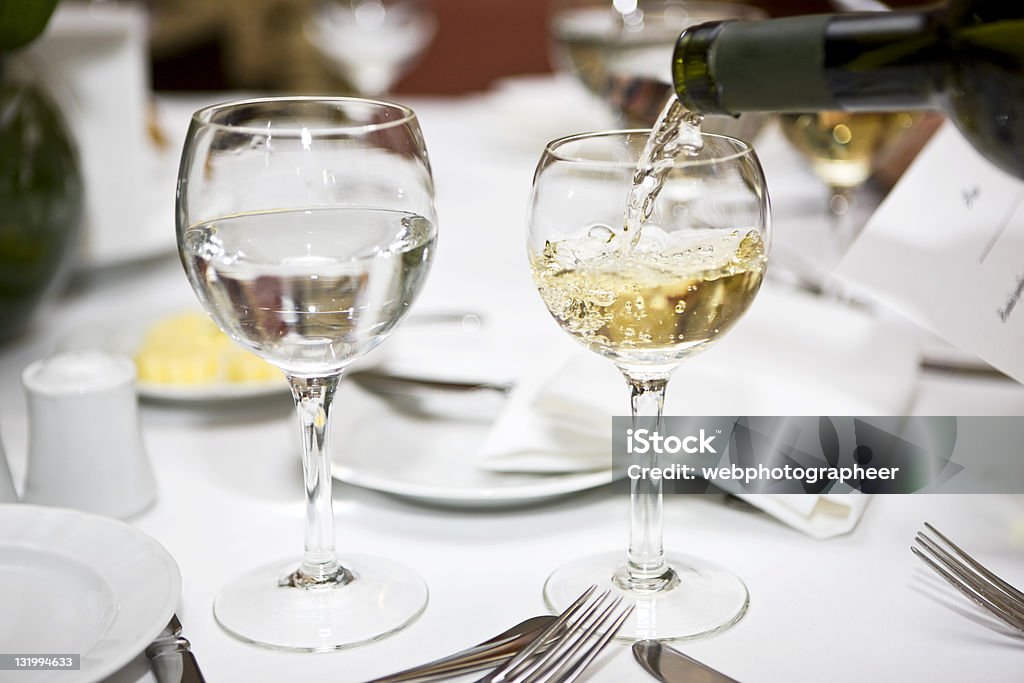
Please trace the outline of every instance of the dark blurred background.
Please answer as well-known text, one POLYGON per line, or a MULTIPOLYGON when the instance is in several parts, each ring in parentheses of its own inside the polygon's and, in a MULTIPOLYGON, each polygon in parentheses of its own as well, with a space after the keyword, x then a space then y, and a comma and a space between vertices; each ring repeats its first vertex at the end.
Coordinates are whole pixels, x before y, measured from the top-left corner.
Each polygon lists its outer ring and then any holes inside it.
MULTIPOLYGON (((155 90, 264 90, 321 93, 344 92, 347 86, 331 74, 303 36, 303 22, 313 0, 147 0, 152 13, 152 82, 155 90)), ((420 94, 458 94, 486 89, 495 80, 509 75, 549 72, 547 22, 552 0, 431 0, 438 20, 438 33, 424 57, 395 87, 394 92, 420 94)), ((760 0, 748 2, 775 16, 833 11, 827 0, 760 0)), ((890 0, 891 6, 911 6, 923 4, 915 0, 890 0)))

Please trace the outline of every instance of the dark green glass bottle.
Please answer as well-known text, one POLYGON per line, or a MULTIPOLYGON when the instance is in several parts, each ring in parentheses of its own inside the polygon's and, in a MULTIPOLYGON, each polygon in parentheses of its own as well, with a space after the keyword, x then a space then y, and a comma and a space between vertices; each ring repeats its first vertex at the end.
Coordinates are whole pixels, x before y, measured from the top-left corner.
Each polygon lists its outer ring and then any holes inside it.
POLYGON ((34 80, 15 72, 0 54, 0 343, 23 331, 46 294, 58 284, 72 257, 83 209, 84 193, 75 147, 59 110, 34 80))
POLYGON ((1024 3, 1013 0, 954 0, 919 10, 795 17, 756 22, 710 22, 685 29, 677 42, 673 63, 674 88, 685 106, 701 113, 735 115, 749 111, 799 112, 841 110, 852 111, 943 109, 979 151, 1006 171, 1024 180, 1024 3))

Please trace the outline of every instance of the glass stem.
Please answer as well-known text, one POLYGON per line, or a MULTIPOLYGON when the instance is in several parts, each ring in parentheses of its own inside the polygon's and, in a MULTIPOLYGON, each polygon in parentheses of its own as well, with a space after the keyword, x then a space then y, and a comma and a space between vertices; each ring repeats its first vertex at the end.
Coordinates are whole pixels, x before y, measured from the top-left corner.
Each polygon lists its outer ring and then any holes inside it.
POLYGON ((827 297, 840 301, 848 300, 847 292, 840 282, 831 274, 837 267, 852 243, 856 232, 854 205, 857 193, 857 188, 834 186, 830 188, 828 207, 830 230, 829 242, 831 253, 827 255, 828 263, 828 271, 822 281, 822 293, 827 297))
POLYGON ((303 561, 299 569, 283 582, 289 585, 306 588, 349 582, 354 577, 340 565, 335 554, 335 546, 331 466, 328 445, 330 412, 335 392, 341 378, 340 374, 320 377, 289 377, 302 435, 303 467, 306 499, 305 541, 303 561))
MULTIPOLYGON (((615 581, 623 589, 642 592, 665 590, 678 583, 678 579, 665 560, 663 544, 663 526, 662 513, 663 503, 662 482, 660 478, 645 477, 631 480, 631 497, 630 534, 626 565, 616 574, 615 581)), ((668 376, 634 377, 623 372, 631 392, 633 429, 662 433, 662 413, 668 376)), ((643 467, 659 467, 659 457, 651 448, 647 454, 635 454, 633 464, 643 467)))
POLYGON ((833 257, 837 263, 845 253, 854 239, 856 230, 854 205, 857 198, 857 188, 835 186, 830 188, 830 193, 828 206, 834 250, 833 257))

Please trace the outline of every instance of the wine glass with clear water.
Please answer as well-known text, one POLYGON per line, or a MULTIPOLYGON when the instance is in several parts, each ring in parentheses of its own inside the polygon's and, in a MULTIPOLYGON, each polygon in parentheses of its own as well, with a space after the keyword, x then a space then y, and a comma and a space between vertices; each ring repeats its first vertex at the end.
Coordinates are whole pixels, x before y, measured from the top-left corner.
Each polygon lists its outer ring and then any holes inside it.
POLYGON ((417 61, 429 45, 437 30, 437 20, 427 0, 319 0, 313 6, 305 25, 306 37, 332 70, 358 93, 367 96, 381 96, 388 92, 394 85, 417 61))
POLYGON ((346 366, 381 343, 404 317, 422 287, 433 257, 436 233, 432 178, 423 137, 414 112, 401 105, 350 98, 267 98, 224 104, 200 110, 192 118, 179 171, 176 220, 179 252, 190 283, 207 312, 235 342, 285 371, 299 417, 306 499, 305 548, 302 556, 275 562, 238 577, 221 590, 213 607, 218 624, 240 639, 274 649, 325 652, 374 640, 405 627, 421 613, 427 602, 427 587, 418 575, 395 561, 335 550, 331 468, 327 441, 333 396, 346 366))
MULTIPOLYGON (((528 221, 528 245, 534 280, 543 300, 556 322, 581 344, 615 364, 627 380, 635 428, 660 430, 663 402, 669 377, 686 358, 711 346, 736 324, 755 298, 765 273, 770 231, 768 195, 759 161, 748 144, 733 138, 702 134, 703 148, 692 156, 680 153, 671 164, 633 248, 623 250, 621 229, 637 163, 651 131, 594 132, 556 140, 546 147, 535 174, 528 221)), ((749 597, 744 583, 730 571, 705 560, 681 554, 665 554, 662 543, 662 480, 632 480, 629 547, 626 553, 614 552, 579 558, 556 570, 545 583, 544 595, 551 610, 560 611, 591 584, 609 586, 635 600, 637 607, 619 635, 628 639, 683 639, 711 634, 734 624, 745 612, 749 597)), ((641 467, 657 467, 656 455, 636 456, 641 467)))

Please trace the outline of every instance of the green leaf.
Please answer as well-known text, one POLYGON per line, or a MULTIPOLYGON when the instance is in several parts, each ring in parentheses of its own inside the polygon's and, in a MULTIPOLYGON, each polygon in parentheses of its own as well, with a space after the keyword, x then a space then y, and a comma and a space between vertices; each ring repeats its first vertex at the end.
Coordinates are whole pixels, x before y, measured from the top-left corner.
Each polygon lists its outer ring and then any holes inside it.
POLYGON ((11 51, 25 46, 38 36, 44 29, 56 5, 59 0, 0 0, 0 51, 11 51))

